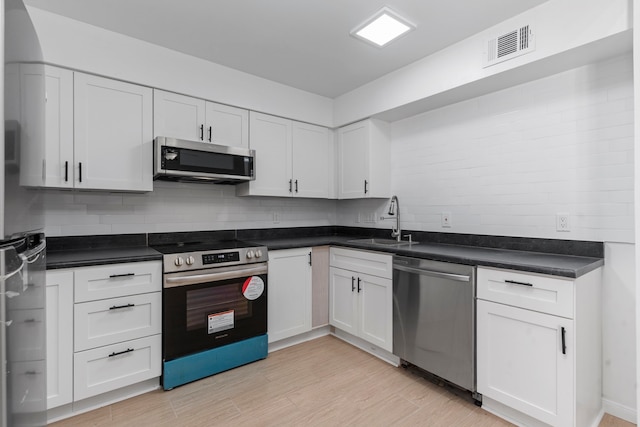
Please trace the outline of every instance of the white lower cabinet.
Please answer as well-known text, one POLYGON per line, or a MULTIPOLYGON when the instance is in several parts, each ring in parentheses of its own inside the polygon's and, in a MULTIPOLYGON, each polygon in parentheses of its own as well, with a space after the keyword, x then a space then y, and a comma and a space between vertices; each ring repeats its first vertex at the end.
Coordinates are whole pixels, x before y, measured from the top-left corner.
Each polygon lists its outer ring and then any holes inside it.
POLYGON ((601 352, 600 269, 576 279, 570 279, 479 267, 478 271, 477 306, 477 390, 483 397, 483 407, 524 425, 568 427, 595 425, 601 406, 601 352))
POLYGON ((71 332, 73 328, 73 272, 69 270, 53 270, 46 273, 46 303, 47 335, 46 339, 47 353, 46 359, 47 393, 47 408, 49 409, 73 402, 73 336, 71 332))
POLYGON ((161 296, 162 282, 160 261, 148 261, 47 271, 47 405, 49 409, 72 403, 66 413, 72 415, 77 401, 161 376, 161 296))
POLYGON ((369 342, 389 352, 393 351, 392 340, 393 329, 392 282, 392 255, 338 248, 331 248, 330 256, 329 291, 329 321, 332 326, 369 342))
POLYGON ((274 342, 310 331, 312 326, 312 283, 311 248, 298 248, 296 249, 274 250, 269 252, 268 303, 268 342, 274 342))

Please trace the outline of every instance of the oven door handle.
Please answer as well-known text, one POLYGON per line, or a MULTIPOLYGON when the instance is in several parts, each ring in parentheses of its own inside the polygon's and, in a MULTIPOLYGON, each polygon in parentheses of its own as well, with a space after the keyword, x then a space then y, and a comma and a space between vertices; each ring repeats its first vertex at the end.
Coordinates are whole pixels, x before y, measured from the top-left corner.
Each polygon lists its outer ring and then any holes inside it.
POLYGON ((203 283, 213 281, 219 281, 223 280, 255 275, 266 274, 268 270, 266 266, 262 265, 262 266, 237 269, 221 272, 216 272, 178 277, 165 277, 164 282, 164 287, 168 288, 189 285, 203 283))

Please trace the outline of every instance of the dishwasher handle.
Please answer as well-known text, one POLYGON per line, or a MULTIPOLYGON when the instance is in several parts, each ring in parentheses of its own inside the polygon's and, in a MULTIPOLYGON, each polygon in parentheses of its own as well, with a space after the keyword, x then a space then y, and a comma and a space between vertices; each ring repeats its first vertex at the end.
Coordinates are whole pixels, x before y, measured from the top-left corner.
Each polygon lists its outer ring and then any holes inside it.
POLYGON ((471 277, 467 275, 463 275, 450 273, 447 273, 429 270, 394 264, 393 269, 410 273, 435 277, 464 282, 468 282, 471 281, 471 277))

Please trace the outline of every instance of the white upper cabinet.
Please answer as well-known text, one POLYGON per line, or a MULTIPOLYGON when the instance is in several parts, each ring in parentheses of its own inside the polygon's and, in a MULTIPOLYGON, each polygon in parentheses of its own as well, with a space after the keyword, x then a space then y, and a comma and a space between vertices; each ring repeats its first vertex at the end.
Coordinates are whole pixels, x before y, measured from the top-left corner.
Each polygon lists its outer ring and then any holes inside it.
POLYGON ((154 136, 160 136, 197 141, 209 142, 222 145, 244 147, 248 147, 249 143, 248 122, 248 110, 215 103, 196 98, 155 89, 154 94, 154 136))
POLYGON ((390 144, 388 124, 379 120, 367 119, 338 129, 338 199, 367 198, 385 198, 390 197, 390 144))
POLYGON ((20 185, 71 188, 74 182, 73 173, 73 71, 40 64, 20 64, 21 112, 21 133, 23 151, 21 155, 20 185))
POLYGON ((145 87, 81 73, 74 73, 74 131, 75 187, 83 189, 123 190, 132 191, 152 191, 152 126, 153 116, 152 89, 145 87))
POLYGON ((21 154, 20 183, 26 186, 124 191, 152 191, 152 90, 145 87, 40 64, 20 64, 20 130, 25 149, 21 154))
POLYGON ((322 127, 303 123, 251 111, 250 118, 250 148, 256 151, 256 180, 236 186, 237 195, 248 195, 319 198, 329 198, 331 178, 333 172, 331 159, 333 152, 329 129, 322 127))
POLYGON ((293 158, 292 167, 293 191, 294 196, 314 198, 330 198, 329 186, 330 182, 329 173, 332 169, 330 158, 332 150, 330 150, 329 130, 323 127, 293 121, 293 158))

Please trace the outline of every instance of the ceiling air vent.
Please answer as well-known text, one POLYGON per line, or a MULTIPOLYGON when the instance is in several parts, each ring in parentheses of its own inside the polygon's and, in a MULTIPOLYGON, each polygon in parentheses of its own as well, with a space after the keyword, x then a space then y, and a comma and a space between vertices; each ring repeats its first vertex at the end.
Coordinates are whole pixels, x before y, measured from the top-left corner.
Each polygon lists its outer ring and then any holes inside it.
POLYGON ((511 59, 534 50, 535 48, 533 33, 529 25, 517 29, 488 40, 486 47, 484 67, 486 67, 511 59))

